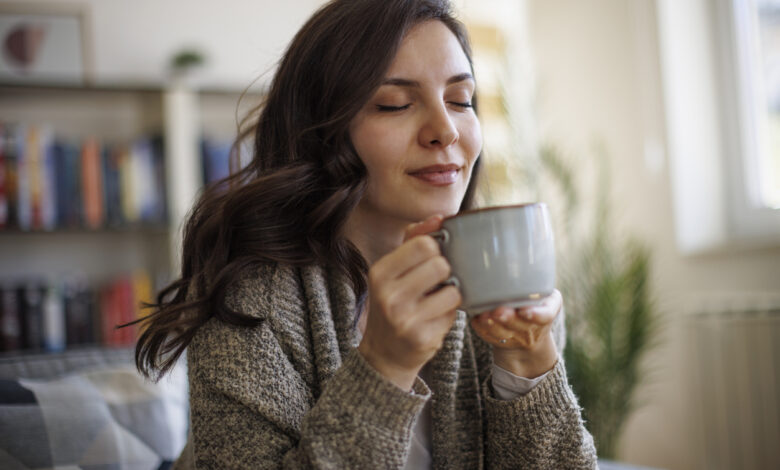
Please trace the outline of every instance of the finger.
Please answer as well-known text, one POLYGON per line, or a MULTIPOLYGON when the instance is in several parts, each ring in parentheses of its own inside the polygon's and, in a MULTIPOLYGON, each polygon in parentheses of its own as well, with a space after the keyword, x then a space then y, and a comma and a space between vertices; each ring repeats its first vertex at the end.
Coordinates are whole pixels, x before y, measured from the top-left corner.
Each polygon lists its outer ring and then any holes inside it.
POLYGON ((499 335, 499 332, 493 329, 492 326, 486 323, 478 317, 473 317, 471 323, 473 328, 482 339, 494 345, 503 344, 502 340, 508 340, 512 337, 509 335, 499 335))
POLYGON ((513 338, 519 331, 507 327, 506 324, 495 320, 492 315, 482 315, 478 317, 477 323, 479 326, 485 333, 498 340, 509 339, 513 338))
POLYGON ((417 265, 402 275, 397 281, 398 289, 406 296, 413 298, 421 297, 432 290, 450 276, 451 270, 449 262, 443 256, 439 255, 428 259, 417 265))
POLYGON ((461 305, 462 298, 459 290, 452 286, 447 286, 425 297, 419 303, 419 314, 425 321, 449 314, 461 305))
POLYGON ((536 304, 519 307, 516 310, 516 317, 530 323, 541 325, 546 325, 552 323, 561 310, 562 304, 562 300, 560 292, 556 290, 552 294, 546 297, 536 304))
POLYGON ((382 280, 391 280, 400 278, 413 268, 431 258, 440 256, 440 249, 438 244, 433 238, 426 236, 417 236, 405 242, 399 247, 379 260, 372 268, 373 273, 369 273, 370 276, 376 276, 382 280))
POLYGON ((432 337, 437 339, 438 341, 437 349, 440 348, 446 335, 451 329, 454 322, 457 317, 457 313, 455 309, 447 311, 440 315, 432 318, 426 322, 420 327, 426 329, 432 337))
POLYGON ((408 225, 405 229, 404 241, 408 240, 416 236, 426 234, 439 229, 444 216, 436 214, 420 222, 408 225))

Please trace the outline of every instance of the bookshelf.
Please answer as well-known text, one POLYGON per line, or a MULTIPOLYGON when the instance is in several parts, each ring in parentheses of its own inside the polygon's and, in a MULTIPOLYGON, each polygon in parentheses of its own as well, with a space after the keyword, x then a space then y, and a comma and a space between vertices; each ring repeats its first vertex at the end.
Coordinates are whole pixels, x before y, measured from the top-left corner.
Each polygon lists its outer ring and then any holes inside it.
MULTIPOLYGON (((256 93, 246 95, 237 111, 241 91, 230 90, 191 90, 182 83, 165 87, 127 86, 36 86, 0 85, 0 122, 6 127, 33 127, 76 148, 82 148, 90 138, 100 142, 102 163, 118 147, 130 149, 126 161, 135 161, 134 142, 156 140, 155 153, 162 161, 158 195, 164 211, 146 219, 128 201, 143 202, 142 192, 155 188, 148 183, 155 173, 145 172, 131 163, 117 175, 114 182, 124 190, 131 187, 137 192, 119 195, 112 206, 106 198, 103 202, 103 217, 98 225, 84 223, 85 212, 80 213, 81 223, 61 224, 20 227, 18 222, 0 229, 0 352, 19 349, 56 351, 76 346, 67 335, 72 310, 65 293, 75 285, 84 290, 89 303, 91 325, 80 327, 90 329, 91 334, 77 342, 107 346, 127 346, 134 339, 126 334, 111 338, 110 322, 134 319, 140 311, 131 306, 139 300, 147 300, 177 272, 182 223, 203 183, 201 146, 203 137, 228 144, 236 134, 236 118, 258 102, 260 95, 256 93), (119 313, 112 302, 121 298, 125 309, 119 313), (24 304, 32 289, 37 289, 31 305, 24 304), (118 216, 109 221, 110 206, 118 216), (34 321, 29 319, 27 310, 33 312, 34 321), (18 304, 13 308, 9 302, 15 299, 18 304), (132 293, 128 311, 128 292, 132 293)), ((100 193, 108 199, 110 185, 106 177, 100 193)), ((84 209, 86 198, 73 202, 84 209)), ((4 187, 0 176, 0 197, 4 187)))

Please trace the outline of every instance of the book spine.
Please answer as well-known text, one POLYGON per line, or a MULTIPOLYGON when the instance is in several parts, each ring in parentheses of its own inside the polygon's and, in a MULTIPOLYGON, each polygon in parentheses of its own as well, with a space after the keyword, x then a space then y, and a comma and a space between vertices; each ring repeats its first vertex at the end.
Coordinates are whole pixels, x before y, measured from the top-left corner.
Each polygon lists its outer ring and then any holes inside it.
POLYGON ((106 221, 109 226, 114 226, 118 227, 124 224, 122 213, 120 194, 119 167, 120 154, 121 150, 119 146, 106 146, 103 153, 105 189, 106 221))
POLYGON ((100 159, 100 149, 97 140, 92 137, 84 141, 82 149, 81 170, 85 221, 88 228, 95 229, 99 228, 103 225, 104 219, 103 194, 102 167, 100 159))
POLYGON ((4 351, 10 351, 22 349, 23 344, 23 331, 19 300, 16 289, 10 285, 0 286, 0 348, 4 351))
POLYGON ((65 348, 66 340, 66 335, 63 300, 60 291, 53 282, 46 289, 43 304, 43 346, 46 351, 53 352, 57 352, 61 351, 65 348))
POLYGON ((27 135, 27 129, 23 126, 18 126, 16 132, 16 136, 15 140, 17 153, 16 164, 17 193, 17 221, 18 227, 22 230, 30 230, 32 225, 32 211, 30 174, 27 135))
POLYGON ((158 198, 156 208, 156 214, 154 222, 162 224, 166 224, 168 219, 167 200, 166 171, 164 148, 164 142, 162 136, 153 136, 151 140, 154 158, 154 163, 155 185, 157 189, 158 198))
POLYGON ((130 224, 134 224, 138 222, 139 216, 135 199, 135 180, 134 161, 132 147, 127 148, 123 148, 119 164, 120 178, 120 195, 123 218, 130 224))
POLYGON ((53 135, 49 129, 45 129, 41 134, 41 139, 40 146, 42 159, 41 170, 41 227, 45 230, 51 231, 57 227, 58 217, 57 199, 58 187, 58 180, 56 172, 56 150, 53 135))
POLYGON ((8 191, 8 185, 6 157, 6 125, 0 120, 0 231, 8 226, 8 220, 9 214, 7 193, 8 191))
POLYGON ((34 282, 26 282, 18 291, 21 299, 22 309, 24 344, 23 348, 37 350, 43 348, 43 304, 44 292, 41 286, 34 282))
POLYGON ((66 172, 67 200, 66 205, 67 209, 67 226, 72 228, 84 226, 84 219, 83 186, 81 175, 81 155, 78 146, 66 142, 63 147, 65 158, 66 172))

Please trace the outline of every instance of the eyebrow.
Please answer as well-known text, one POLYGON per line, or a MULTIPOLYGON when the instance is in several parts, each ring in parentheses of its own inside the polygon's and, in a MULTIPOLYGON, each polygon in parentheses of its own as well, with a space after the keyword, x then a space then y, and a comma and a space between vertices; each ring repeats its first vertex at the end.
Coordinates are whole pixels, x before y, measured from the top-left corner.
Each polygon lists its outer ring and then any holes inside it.
MULTIPOLYGON (((391 85, 405 87, 409 87, 418 88, 422 86, 418 81, 401 78, 388 78, 382 82, 382 85, 391 85)), ((455 75, 446 80, 446 84, 449 85, 463 81, 469 80, 474 81, 473 76, 469 73, 464 73, 455 75)))

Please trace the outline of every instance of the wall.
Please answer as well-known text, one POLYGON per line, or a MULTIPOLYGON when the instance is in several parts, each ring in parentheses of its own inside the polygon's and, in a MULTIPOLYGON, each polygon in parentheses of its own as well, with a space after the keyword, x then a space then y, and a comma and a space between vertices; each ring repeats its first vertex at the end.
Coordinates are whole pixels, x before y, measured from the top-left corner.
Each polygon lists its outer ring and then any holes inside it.
POLYGON ((695 427, 691 417, 684 339, 681 330, 685 313, 702 308, 721 309, 716 300, 724 297, 741 303, 762 302, 780 291, 780 248, 735 251, 688 257, 680 255, 675 244, 669 170, 666 158, 663 108, 658 52, 655 2, 648 0, 529 0, 530 33, 538 84, 537 101, 542 141, 555 143, 577 159, 591 152, 593 140, 601 140, 610 154, 614 188, 612 200, 620 232, 637 234, 652 246, 655 290, 660 309, 667 315, 663 344, 649 357, 648 368, 653 371, 652 384, 641 389, 640 397, 646 404, 630 419, 621 448, 621 459, 640 464, 674 469, 701 468, 693 447, 695 427))
POLYGON ((196 47, 204 53, 208 61, 200 73, 199 81, 208 87, 243 89, 262 74, 272 68, 295 32, 323 0, 300 0, 285 2, 270 0, 243 1, 239 0, 225 0, 220 2, 175 0, 30 0, 10 2, 2 0, 0 4, 14 4, 27 8, 83 6, 91 51, 95 81, 101 83, 158 84, 166 79, 170 58, 183 47, 196 47))
MULTIPOLYGON (((763 293, 780 291, 780 248, 682 257, 675 247, 669 173, 665 155, 665 141, 654 2, 650 0, 527 0, 530 39, 535 59, 540 136, 543 141, 555 143, 575 157, 591 152, 593 139, 601 139, 612 156, 615 206, 619 231, 639 234, 654 250, 654 282, 661 309, 668 317, 664 343, 648 362, 654 373, 653 383, 640 392, 647 404, 631 418, 621 449, 622 458, 635 463, 676 469, 697 467, 691 447, 693 429, 689 421, 683 337, 679 334, 683 314, 724 293, 751 301, 763 293)), ((200 46, 212 60, 203 70, 202 81, 210 86, 242 89, 273 65, 298 27, 322 1, 314 0, 279 2, 273 0, 205 2, 181 0, 80 0, 78 4, 89 6, 95 77, 101 82, 162 82, 170 55, 185 45, 200 46)), ((25 4, 74 4, 73 0, 26 0, 25 4)), ((479 7, 475 0, 459 1, 466 11, 479 7)))

